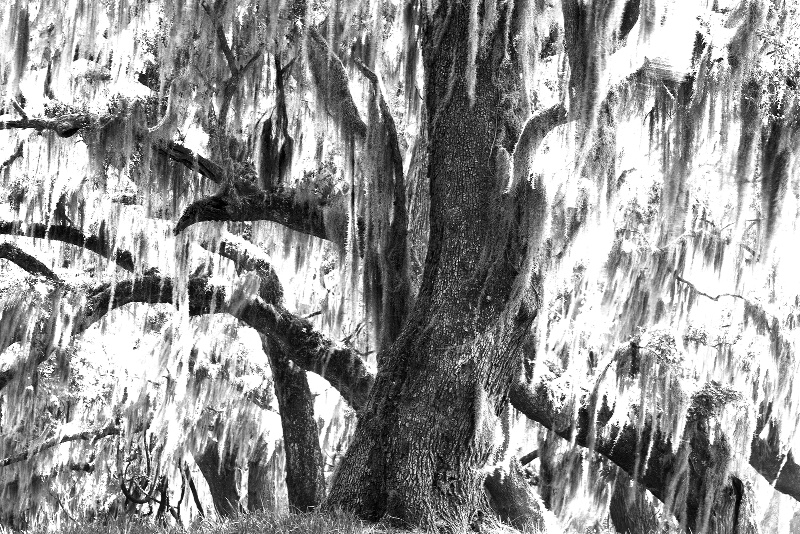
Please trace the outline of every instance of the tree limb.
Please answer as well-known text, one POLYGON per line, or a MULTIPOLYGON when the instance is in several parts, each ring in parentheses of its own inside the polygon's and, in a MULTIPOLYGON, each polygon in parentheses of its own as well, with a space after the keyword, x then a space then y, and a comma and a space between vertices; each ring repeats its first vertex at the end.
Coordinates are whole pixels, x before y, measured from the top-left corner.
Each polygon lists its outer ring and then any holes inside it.
POLYGON ((112 421, 102 427, 96 429, 84 430, 74 433, 54 436, 48 439, 36 446, 29 447, 13 455, 0 460, 0 468, 26 460, 31 457, 45 450, 49 449, 66 442, 82 440, 95 442, 105 437, 113 435, 119 435, 122 431, 116 422, 112 421))
POLYGON ((14 263, 31 274, 36 275, 43 276, 56 283, 61 283, 60 278, 50 269, 37 259, 29 254, 23 251, 18 247, 12 243, 8 242, 4 242, 0 244, 0 259, 5 259, 14 263))
POLYGON ((365 403, 375 378, 359 355, 349 347, 338 345, 315 329, 310 321, 291 313, 282 306, 283 289, 267 258, 231 236, 222 241, 215 247, 207 243, 201 244, 206 248, 232 260, 239 270, 252 270, 259 273, 261 281, 258 299, 243 307, 237 316, 244 322, 277 343, 296 364, 305 370, 313 372, 328 380, 354 409, 359 410, 365 403))
POLYGON ((43 223, 24 223, 17 221, 0 221, 0 235, 9 235, 59 241, 84 248, 116 263, 119 267, 128 271, 133 271, 135 267, 132 253, 125 250, 115 250, 107 235, 103 234, 97 235, 87 235, 75 227, 67 225, 47 225, 43 223))
POLYGON ((11 165, 15 161, 23 156, 23 148, 24 144, 21 140, 16 146, 15 151, 4 161, 0 165, 0 171, 11 165))
POLYGON ((563 104, 558 104, 539 112, 528 119, 513 150, 513 185, 528 179, 530 170, 530 161, 544 138, 552 129, 566 123, 568 116, 567 111, 563 104))
POLYGON ((698 295, 703 296, 711 300, 715 301, 719 301, 719 299, 725 297, 729 297, 738 299, 745 300, 744 297, 738 294, 726 293, 719 294, 715 296, 704 292, 698 289, 695 285, 679 275, 675 271, 674 276, 677 281, 684 284, 689 287, 691 291, 698 295))
POLYGON ((359 139, 364 139, 367 131, 366 126, 360 116, 349 89, 346 71, 340 59, 330 48, 322 36, 313 28, 308 28, 307 51, 309 67, 316 88, 317 98, 335 123, 345 135, 353 135, 359 139))
MULTIPOLYGON (((594 432, 595 446, 594 451, 611 461, 634 477, 637 448, 642 458, 649 458, 647 466, 640 467, 637 480, 660 499, 664 498, 668 479, 667 475, 675 460, 671 444, 657 428, 653 429, 649 419, 641 430, 630 424, 623 425, 609 424, 614 410, 604 402, 597 412, 595 429, 590 428, 592 419, 589 410, 589 400, 584 396, 578 409, 562 395, 555 395, 545 378, 536 384, 530 384, 522 378, 512 386, 509 396, 511 405, 532 420, 553 431, 558 435, 583 447, 589 446, 590 433, 594 432)), ((782 454, 778 448, 754 434, 749 464, 778 490, 800 501, 800 468, 790 454, 782 454)))
POLYGON ((57 135, 64 138, 70 137, 82 129, 91 126, 101 126, 107 122, 113 117, 109 115, 97 115, 85 113, 72 113, 70 114, 64 114, 53 118, 47 117, 39 117, 0 121, 0 130, 9 129, 34 129, 40 132, 47 130, 56 132, 57 135))
POLYGON ((278 223, 290 229, 343 245, 346 241, 347 229, 346 215, 332 208, 330 200, 305 197, 295 190, 284 188, 276 188, 270 191, 257 191, 241 196, 232 187, 224 190, 219 194, 196 201, 186 208, 176 225, 174 232, 177 235, 196 222, 219 221, 253 221, 264 220, 278 223))
POLYGON ((179 143, 172 141, 157 140, 153 144, 154 149, 160 153, 196 172, 216 183, 222 183, 224 176, 224 171, 218 164, 200 155, 193 152, 179 143))

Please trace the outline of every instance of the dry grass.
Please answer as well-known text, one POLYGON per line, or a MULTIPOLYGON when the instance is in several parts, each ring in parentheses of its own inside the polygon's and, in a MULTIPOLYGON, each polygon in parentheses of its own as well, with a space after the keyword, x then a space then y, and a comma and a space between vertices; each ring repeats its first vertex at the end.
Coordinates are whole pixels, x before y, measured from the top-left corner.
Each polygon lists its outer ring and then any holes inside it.
MULTIPOLYGON (((407 534, 412 533, 422 534, 420 530, 412 531, 399 529, 383 523, 368 523, 346 513, 319 513, 291 514, 245 513, 234 519, 197 521, 184 527, 164 526, 145 520, 134 520, 111 522, 67 523, 57 530, 58 534, 241 534, 407 534)), ((45 525, 33 530, 33 534, 51 534, 45 525)), ((11 531, 0 527, 0 534, 10 534, 11 531)), ((499 534, 503 530, 491 531, 499 534)))
MULTIPOLYGON (((70 522, 62 524, 61 528, 55 529, 42 525, 32 530, 30 534, 227 534, 427 534, 428 531, 400 529, 385 522, 373 523, 363 521, 350 514, 340 512, 336 513, 325 513, 316 512, 301 514, 243 513, 235 519, 215 520, 199 520, 181 527, 160 525, 146 518, 111 521, 81 522, 70 522)), ((489 520, 481 526, 481 534, 520 534, 520 531, 512 529, 493 520, 489 520)), ((457 534, 471 534, 475 532, 465 524, 448 526, 445 531, 457 534)), ((12 530, 0 526, 0 534, 12 534, 12 530)), ((541 534, 527 531, 521 534, 541 534)))

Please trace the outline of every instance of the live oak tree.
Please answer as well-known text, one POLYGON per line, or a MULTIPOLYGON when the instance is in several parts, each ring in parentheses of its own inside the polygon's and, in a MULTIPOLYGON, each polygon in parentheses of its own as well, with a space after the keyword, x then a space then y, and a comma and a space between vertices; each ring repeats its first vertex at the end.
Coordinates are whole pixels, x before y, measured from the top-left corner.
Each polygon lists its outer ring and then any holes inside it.
MULTIPOLYGON (((693 3, 627 1, 277 2, 217 0, 183 3, 110 2, 101 6, 10 3, 4 11, 3 107, 5 200, 1 256, 30 274, 29 286, 3 289, 0 346, 15 357, 0 373, 4 394, 4 465, 33 464, 57 444, 119 436, 127 455, 103 460, 113 466, 127 506, 156 506, 156 515, 179 517, 187 484, 199 503, 184 457, 191 455, 205 478, 219 514, 234 514, 242 507, 237 468, 249 464, 248 506, 266 483, 262 413, 274 391, 283 433, 288 504, 300 510, 345 508, 364 518, 439 529, 477 528, 492 515, 519 528, 539 524, 540 503, 508 446, 511 409, 627 473, 640 499, 647 489, 686 530, 722 532, 755 532, 752 487, 758 476, 797 500, 800 496, 800 471, 791 452, 798 406, 793 386, 797 288, 789 246, 796 218, 798 12, 790 4, 757 0, 698 6, 693 3), (97 323, 114 324, 109 312, 138 304, 175 306, 169 327, 156 329, 162 389, 109 393, 83 418, 96 426, 73 433, 54 427, 81 420, 62 412, 48 420, 26 418, 42 403, 40 379, 51 367, 74 373, 74 343, 97 323), (355 430, 327 486, 308 372, 324 377, 356 414, 355 430), (267 373, 244 362, 225 364, 245 326, 254 330, 272 371, 259 388, 245 388, 240 376, 267 373), (326 296, 304 311, 286 288, 303 293, 311 272, 326 296), (308 278, 286 283, 287 268, 272 262, 282 249, 308 278), (228 316, 218 344, 203 341, 219 314, 228 316), (22 245, 32 238, 47 242, 38 259, 22 245)), ((553 460, 543 447, 539 454, 543 478, 553 460)), ((59 384, 57 373, 47 372, 43 384, 59 384)), ((544 504, 558 506, 543 483, 544 504)))

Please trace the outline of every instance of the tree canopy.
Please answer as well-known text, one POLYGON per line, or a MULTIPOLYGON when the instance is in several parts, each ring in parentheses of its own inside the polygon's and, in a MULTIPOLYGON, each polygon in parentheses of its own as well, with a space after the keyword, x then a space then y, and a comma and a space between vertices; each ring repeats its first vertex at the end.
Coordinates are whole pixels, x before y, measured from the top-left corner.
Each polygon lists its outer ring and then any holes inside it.
POLYGON ((796 237, 800 202, 800 7, 788 0, 561 0, 330 0, 70 1, 10 0, 0 10, 0 508, 0 522, 14 527, 138 514, 179 525, 210 513, 228 517, 246 509, 346 509, 363 518, 442 530, 478 529, 497 520, 515 528, 644 528, 729 533, 785 531, 800 499, 800 468, 793 457, 800 406, 795 381, 800 299, 796 237))

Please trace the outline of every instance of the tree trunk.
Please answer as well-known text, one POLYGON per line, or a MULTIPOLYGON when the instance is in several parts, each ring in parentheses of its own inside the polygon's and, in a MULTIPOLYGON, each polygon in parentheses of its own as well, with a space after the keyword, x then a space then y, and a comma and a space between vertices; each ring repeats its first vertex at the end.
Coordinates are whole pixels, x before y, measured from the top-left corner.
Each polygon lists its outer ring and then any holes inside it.
POLYGON ((324 464, 319 442, 319 433, 314 414, 313 398, 310 391, 305 371, 301 369, 286 356, 279 344, 269 342, 266 337, 262 337, 262 343, 270 361, 276 395, 281 416, 286 463, 286 483, 290 510, 303 512, 312 510, 321 503, 325 495, 324 464))
POLYGON ((250 459, 248 467, 248 512, 266 511, 276 514, 285 512, 288 506, 285 485, 285 479, 281 477, 285 470, 285 456, 282 441, 279 441, 269 459, 263 457, 267 447, 265 442, 259 443, 255 450, 256 452, 250 459))
POLYGON ((617 469, 613 490, 609 506, 609 516, 617 532, 624 534, 642 532, 658 532, 660 521, 657 515, 654 502, 650 501, 646 498, 646 489, 638 484, 632 484, 630 476, 621 469, 617 469))
POLYGON ((501 520, 520 530, 528 532, 546 532, 541 510, 542 505, 535 491, 523 475, 520 463, 516 458, 512 458, 507 472, 498 467, 486 478, 485 484, 490 497, 492 508, 498 515, 501 520))
POLYGON ((354 438, 333 480, 328 505, 349 509, 373 521, 388 515, 406 525, 464 527, 489 509, 483 492, 484 468, 494 449, 494 428, 504 407, 511 380, 519 368, 521 342, 534 317, 528 252, 528 209, 536 199, 517 199, 517 194, 532 194, 527 183, 507 194, 509 156, 518 138, 524 113, 519 73, 506 58, 509 16, 502 8, 492 38, 476 58, 474 98, 468 93, 469 61, 467 51, 469 15, 463 4, 442 2, 425 25, 423 43, 426 77, 426 106, 429 122, 430 239, 420 291, 408 321, 396 343, 383 351, 373 391, 359 418, 354 438))
POLYGON ((222 517, 233 517, 241 511, 239 490, 236 475, 236 460, 235 453, 227 451, 225 457, 221 459, 218 445, 216 441, 210 441, 205 450, 200 454, 195 454, 195 460, 208 485, 216 511, 222 517))

